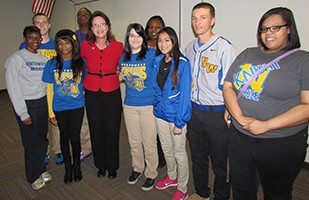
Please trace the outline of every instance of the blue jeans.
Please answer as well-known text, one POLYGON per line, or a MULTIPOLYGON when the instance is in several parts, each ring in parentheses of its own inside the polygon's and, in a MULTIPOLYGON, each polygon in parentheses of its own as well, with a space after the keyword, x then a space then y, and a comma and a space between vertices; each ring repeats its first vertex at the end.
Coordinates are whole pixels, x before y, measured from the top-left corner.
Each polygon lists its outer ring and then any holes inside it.
POLYGON ((27 181, 32 184, 42 173, 46 171, 46 167, 44 163, 44 158, 46 154, 47 150, 48 142, 47 136, 48 126, 48 115, 46 95, 43 98, 35 100, 26 100, 27 109, 32 121, 31 125, 27 126, 23 124, 19 116, 15 112, 15 114, 20 130, 22 142, 24 149, 25 168, 27 181))
POLYGON ((233 200, 256 200, 259 183, 261 183, 263 190, 265 200, 292 200, 292 186, 303 164, 305 157, 307 145, 307 128, 292 136, 281 138, 255 138, 245 135, 237 130, 234 126, 231 126, 229 137, 229 143, 228 147, 230 168, 233 196, 233 200))

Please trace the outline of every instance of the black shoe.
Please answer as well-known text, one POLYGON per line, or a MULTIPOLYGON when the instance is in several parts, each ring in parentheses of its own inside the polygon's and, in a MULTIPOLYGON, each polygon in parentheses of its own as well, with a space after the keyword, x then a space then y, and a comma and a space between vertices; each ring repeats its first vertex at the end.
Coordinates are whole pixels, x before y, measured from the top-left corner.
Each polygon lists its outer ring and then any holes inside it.
POLYGON ((143 185, 142 188, 142 190, 146 191, 150 191, 154 186, 155 182, 155 179, 147 178, 146 179, 146 180, 143 185))
POLYGON ((65 170, 64 183, 66 184, 70 184, 72 181, 72 168, 68 168, 65 170))
POLYGON ((111 179, 115 179, 117 176, 117 171, 113 171, 108 173, 108 178, 111 179))
POLYGON ((99 169, 97 173, 97 177, 102 177, 100 176, 104 177, 106 173, 106 169, 105 168, 103 169, 99 169))
POLYGON ((127 183, 132 185, 136 183, 142 174, 138 172, 132 171, 132 173, 129 177, 127 183))
POLYGON ((75 166, 77 167, 73 167, 74 181, 76 182, 82 180, 82 176, 81 167, 79 166, 75 166))

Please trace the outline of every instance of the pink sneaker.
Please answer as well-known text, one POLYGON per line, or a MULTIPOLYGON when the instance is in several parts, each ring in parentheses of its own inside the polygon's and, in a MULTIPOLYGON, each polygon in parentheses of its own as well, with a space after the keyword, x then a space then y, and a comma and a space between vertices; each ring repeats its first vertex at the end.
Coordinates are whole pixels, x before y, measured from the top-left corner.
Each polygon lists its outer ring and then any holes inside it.
POLYGON ((177 181, 178 183, 177 177, 175 180, 171 180, 168 176, 165 176, 162 180, 157 182, 155 185, 156 188, 160 190, 166 189, 167 188, 171 186, 177 186, 177 181))
POLYGON ((174 194, 172 200, 183 200, 187 199, 188 195, 187 191, 186 193, 184 193, 180 190, 177 190, 174 194))

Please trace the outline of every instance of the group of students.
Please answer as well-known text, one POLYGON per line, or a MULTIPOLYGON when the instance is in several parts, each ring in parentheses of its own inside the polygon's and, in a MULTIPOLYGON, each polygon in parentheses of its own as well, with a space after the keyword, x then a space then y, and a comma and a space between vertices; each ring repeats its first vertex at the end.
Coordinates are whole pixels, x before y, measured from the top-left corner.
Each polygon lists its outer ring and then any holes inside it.
POLYGON ((105 176, 107 170, 109 179, 116 178, 119 165, 119 135, 122 107, 120 88, 120 82, 125 81, 126 89, 123 110, 132 157, 132 171, 128 179, 128 184, 135 184, 144 172, 146 179, 141 189, 148 191, 155 187, 159 189, 165 189, 171 186, 177 186, 172 200, 195 199, 210 199, 209 176, 208 171, 210 158, 215 177, 213 195, 216 200, 230 200, 230 182, 235 200, 257 200, 257 190, 261 182, 265 199, 292 199, 292 186, 300 170, 305 157, 307 145, 307 126, 309 119, 309 59, 308 52, 300 50, 300 43, 293 14, 289 9, 281 7, 271 9, 262 16, 257 29, 258 47, 246 49, 236 57, 233 46, 227 39, 214 33, 212 29, 215 24, 215 9, 211 4, 203 2, 193 6, 191 20, 193 30, 197 37, 185 47, 184 55, 180 51, 176 32, 170 27, 166 27, 161 17, 155 16, 148 21, 145 30, 139 22, 128 25, 123 46, 121 42, 116 41, 111 31, 111 23, 107 15, 100 11, 96 11, 90 16, 88 38, 79 45, 80 36, 70 30, 60 30, 55 36, 56 56, 48 61, 37 52, 41 39, 40 30, 34 26, 24 28, 25 48, 14 53, 6 62, 6 77, 9 93, 20 128, 25 151, 26 178, 35 190, 52 179, 43 162, 47 144, 47 103, 50 108, 51 121, 60 128, 61 148, 65 165, 64 183, 82 180, 79 155, 81 151, 80 142, 80 131, 82 124, 85 104, 89 124, 94 164, 98 168, 97 177, 105 176), (158 161, 157 134, 163 151, 168 173, 163 179, 156 182, 158 161), (190 144, 194 184, 196 193, 188 197, 187 188, 189 177, 189 165, 186 149, 186 140, 187 136, 190 144), (47 83, 47 99, 45 95, 45 85, 42 80, 47 83), (70 153, 69 140, 72 146, 73 160, 70 153))

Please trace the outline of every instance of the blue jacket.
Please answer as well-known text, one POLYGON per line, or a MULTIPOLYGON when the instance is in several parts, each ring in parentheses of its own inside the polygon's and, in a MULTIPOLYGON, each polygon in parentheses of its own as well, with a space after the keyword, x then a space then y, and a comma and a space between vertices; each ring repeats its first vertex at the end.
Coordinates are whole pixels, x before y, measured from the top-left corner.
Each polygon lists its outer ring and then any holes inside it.
POLYGON ((154 76, 153 75, 154 81, 154 93, 155 97, 154 104, 154 115, 157 117, 169 122, 174 123, 177 128, 183 128, 190 119, 192 112, 192 106, 190 98, 191 82, 192 81, 190 64, 189 60, 184 57, 180 57, 178 68, 178 82, 175 88, 172 88, 172 74, 174 67, 174 59, 172 59, 172 65, 166 82, 162 92, 158 85, 157 80, 157 75, 159 71, 160 64, 165 55, 161 53, 161 55, 155 57, 154 76))

